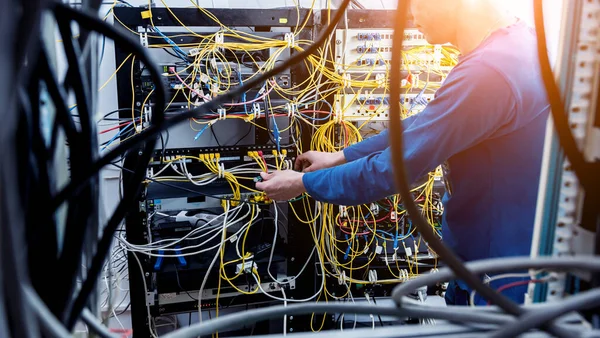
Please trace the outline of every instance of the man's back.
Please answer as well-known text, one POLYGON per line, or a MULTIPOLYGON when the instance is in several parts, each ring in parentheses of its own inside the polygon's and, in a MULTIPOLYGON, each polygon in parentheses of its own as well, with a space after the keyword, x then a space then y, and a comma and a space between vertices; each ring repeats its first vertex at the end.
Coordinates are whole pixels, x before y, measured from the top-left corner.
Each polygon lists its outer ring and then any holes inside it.
POLYGON ((454 72, 460 72, 462 67, 473 64, 491 67, 506 81, 511 92, 480 92, 481 104, 474 108, 481 114, 486 114, 486 96, 496 95, 503 96, 514 105, 514 114, 508 115, 504 125, 481 142, 450 157, 448 161, 450 172, 449 179, 453 195, 445 195, 444 241, 465 259, 470 260, 503 256, 528 255, 530 250, 543 146, 548 109, 548 104, 539 72, 534 34, 523 22, 514 25, 496 32, 475 50, 461 60, 454 72))

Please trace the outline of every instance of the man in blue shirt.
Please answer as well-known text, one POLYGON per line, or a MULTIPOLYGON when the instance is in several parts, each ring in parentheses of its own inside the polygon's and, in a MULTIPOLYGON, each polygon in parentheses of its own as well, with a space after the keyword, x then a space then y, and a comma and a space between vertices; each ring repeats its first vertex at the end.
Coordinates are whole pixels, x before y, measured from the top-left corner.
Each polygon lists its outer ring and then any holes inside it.
MULTIPOLYGON (((448 180, 452 191, 444 196, 443 241, 465 260, 529 255, 531 243, 545 130, 549 106, 539 71, 534 30, 500 9, 498 0, 411 0, 411 9, 415 23, 431 44, 451 43, 461 51, 461 59, 424 111, 403 121, 404 131, 404 156, 410 180, 415 181, 444 162, 449 168, 448 180)), ((304 172, 281 171, 263 175, 263 181, 256 185, 274 200, 288 200, 306 191, 317 200, 344 205, 357 205, 371 202, 396 193, 387 131, 336 153, 307 152, 297 158, 296 167, 304 172)), ((467 304, 469 289, 462 281, 450 282, 446 297, 448 304, 467 304)), ((527 285, 507 289, 503 293, 518 302, 523 302, 527 285)), ((490 283, 494 288, 512 281, 504 278, 490 283)), ((486 302, 477 298, 478 305, 486 302)))

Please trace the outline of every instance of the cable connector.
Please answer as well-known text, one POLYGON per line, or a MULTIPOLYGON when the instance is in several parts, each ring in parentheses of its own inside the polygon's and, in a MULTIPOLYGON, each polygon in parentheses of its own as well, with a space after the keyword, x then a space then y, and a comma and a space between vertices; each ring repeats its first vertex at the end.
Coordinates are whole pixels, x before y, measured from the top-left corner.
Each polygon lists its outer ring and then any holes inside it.
POLYGON ((370 209, 371 213, 375 216, 379 215, 379 206, 377 204, 373 203, 370 204, 370 209))
POLYGON ((293 103, 286 103, 286 109, 288 117, 288 118, 292 118, 297 111, 297 105, 293 103))
POLYGON ((215 43, 216 45, 219 49, 221 52, 224 48, 224 35, 222 31, 220 31, 215 34, 215 43))
POLYGON ((215 83, 213 83, 210 88, 211 94, 213 98, 217 96, 218 96, 219 90, 219 85, 215 83))
POLYGON ((433 60, 433 62, 434 66, 438 67, 441 65, 441 61, 443 57, 442 50, 442 46, 440 45, 434 45, 433 60))
POLYGON ((140 39, 140 43, 142 47, 148 47, 148 36, 147 32, 143 31, 145 32, 140 32, 139 35, 140 39))
POLYGON ((342 83, 343 87, 347 88, 351 87, 352 83, 352 81, 351 74, 347 73, 344 73, 343 76, 342 83))
POLYGON ((287 45, 288 48, 292 48, 296 47, 295 39, 295 35, 292 33, 285 33, 284 37, 284 41, 288 44, 287 45))
POLYGON ((376 270, 369 270, 368 273, 368 278, 369 282, 374 283, 376 283, 378 281, 378 277, 377 272, 376 270))
POLYGON ((225 172, 225 170, 224 163, 218 163, 218 178, 224 178, 226 170, 225 172))
POLYGON ((225 120, 226 118, 226 112, 225 108, 218 108, 217 110, 218 116, 219 114, 218 120, 225 120))
POLYGON ((376 74, 375 78, 378 88, 384 88, 386 83, 385 78, 385 74, 376 74))
POLYGON ((403 281, 406 281, 410 279, 408 270, 406 269, 400 269, 399 271, 400 275, 400 279, 403 281))
POLYGON ((257 266, 255 262, 250 260, 248 261, 244 261, 246 262, 236 264, 236 274, 245 273, 250 274, 255 269, 257 269, 257 266))
POLYGON ((376 243, 375 253, 379 255, 380 254, 382 253, 383 249, 383 247, 379 245, 379 243, 377 240, 376 243))
POLYGON ((339 213, 341 217, 348 217, 347 208, 346 206, 340 205, 339 208, 339 213))
POLYGON ((339 274, 338 279, 338 284, 341 285, 345 284, 345 283, 347 279, 345 272, 346 271, 343 271, 339 274))

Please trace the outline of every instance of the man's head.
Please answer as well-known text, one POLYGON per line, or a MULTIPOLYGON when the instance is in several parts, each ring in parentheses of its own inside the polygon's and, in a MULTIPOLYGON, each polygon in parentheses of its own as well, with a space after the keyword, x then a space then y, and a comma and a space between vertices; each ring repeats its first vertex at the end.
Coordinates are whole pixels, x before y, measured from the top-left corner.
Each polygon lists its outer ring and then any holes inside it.
POLYGON ((418 29, 423 33, 430 44, 442 44, 455 41, 458 21, 460 16, 459 10, 462 0, 410 0, 411 4, 411 10, 414 22, 418 29))
POLYGON ((503 0, 410 0, 412 16, 419 30, 423 33, 430 44, 438 44, 451 43, 455 44, 466 35, 477 35, 481 29, 485 30, 486 25, 493 25, 498 16, 503 0))

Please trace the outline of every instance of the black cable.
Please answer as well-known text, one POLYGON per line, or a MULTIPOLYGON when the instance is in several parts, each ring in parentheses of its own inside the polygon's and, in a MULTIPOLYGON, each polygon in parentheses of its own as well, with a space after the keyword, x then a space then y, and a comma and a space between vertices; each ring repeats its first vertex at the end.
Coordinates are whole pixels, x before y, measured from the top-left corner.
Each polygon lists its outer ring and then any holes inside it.
POLYGON ((448 309, 422 306, 413 306, 404 308, 351 304, 317 303, 303 303, 284 306, 273 306, 235 313, 197 324, 167 334, 161 338, 190 338, 209 334, 226 329, 238 328, 248 324, 279 317, 286 315, 293 315, 335 313, 348 313, 368 315, 377 314, 398 318, 412 317, 442 319, 465 323, 478 323, 499 325, 514 322, 514 318, 503 314, 479 313, 468 311, 463 312, 457 311, 448 311, 448 309))
POLYGON ((594 289, 572 296, 557 304, 555 304, 549 309, 534 311, 529 312, 521 317, 516 323, 510 324, 489 337, 496 338, 505 338, 516 337, 521 335, 532 329, 556 319, 564 315, 573 311, 580 311, 595 308, 600 305, 600 289, 594 289))
MULTIPOLYGON (((495 291, 487 285, 477 276, 469 271, 458 256, 439 239, 427 221, 423 218, 421 213, 411 197, 410 188, 407 178, 406 169, 403 156, 403 136, 400 105, 394 103, 390 108, 389 130, 392 162, 396 186, 404 203, 408 216, 429 245, 450 268, 455 271, 457 276, 486 299, 492 303, 497 305, 508 313, 517 316, 524 314, 525 310, 509 299, 495 291)), ((393 43, 390 74, 390 98, 397 98, 401 96, 401 83, 402 46, 405 34, 393 34, 393 43)), ((404 32, 408 14, 408 1, 399 0, 396 12, 396 18, 394 32, 404 32)), ((571 337, 573 334, 553 325, 549 325, 548 329, 553 334, 560 337, 571 337)))
POLYGON ((102 338, 115 338, 119 337, 115 334, 112 334, 107 327, 104 326, 88 309, 84 309, 82 316, 82 320, 87 324, 88 328, 102 338))
MULTIPOLYGON (((126 195, 119 203, 104 230, 93 257, 87 278, 84 282, 72 306, 67 309, 68 314, 67 327, 72 328, 94 287, 104 263, 104 260, 112 242, 112 236, 125 214, 135 202, 135 198, 140 188, 146 168, 152 154, 157 137, 147 139, 134 166, 135 170, 127 182, 125 191, 126 195)), ((81 28, 99 32, 112 39, 117 43, 126 46, 141 59, 150 72, 151 79, 155 84, 155 101, 159 111, 164 110, 166 100, 165 93, 160 73, 156 65, 152 62, 145 49, 131 39, 94 16, 77 11, 62 3, 56 3, 54 10, 56 15, 64 20, 74 20, 78 22, 81 28)), ((163 120, 163 114, 152 114, 152 125, 160 125, 163 120)), ((87 181, 97 173, 92 174, 83 180, 87 181)), ((58 205, 62 204, 61 200, 58 205)))
POLYGON ((543 9, 543 0, 533 0, 539 64, 540 64, 540 71, 545 87, 555 128, 561 145, 568 160, 580 183, 587 193, 591 193, 598 187, 600 180, 597 174, 600 163, 587 163, 577 144, 571 131, 567 113, 566 113, 561 93, 555 81, 554 73, 550 64, 546 40, 546 36, 543 9))
POLYGON ((175 269, 176 277, 177 284, 181 291, 184 291, 192 300, 197 301, 198 301, 198 299, 194 297, 186 290, 181 286, 180 281, 177 265, 175 263, 174 265, 175 269))
MULTIPOLYGON (((76 277, 80 270, 83 253, 88 235, 98 230, 98 218, 96 217, 98 209, 98 192, 99 180, 96 175, 89 185, 72 195, 68 205, 63 240, 64 244, 59 256, 57 264, 58 287, 49 295, 43 295, 50 308, 59 318, 63 318, 76 286, 76 277)), ((70 159, 69 164, 72 179, 86 173, 84 168, 91 164, 97 156, 98 150, 96 125, 91 110, 90 90, 86 72, 81 67, 82 54, 79 45, 75 44, 72 38, 73 34, 70 21, 57 13, 56 17, 59 30, 63 40, 63 46, 69 67, 64 86, 74 92, 79 114, 79 120, 80 128, 77 142, 69 142, 69 149, 70 159)))
POLYGON ((249 135, 252 131, 254 126, 252 124, 248 124, 248 129, 246 133, 239 139, 232 145, 235 146, 236 146, 249 135))
MULTIPOLYGON (((116 27, 112 26, 93 15, 75 10, 67 5, 60 3, 55 3, 54 11, 61 14, 67 19, 77 21, 81 27, 90 30, 95 31, 112 39, 117 44, 136 55, 149 69, 152 80, 155 84, 155 92, 154 96, 156 103, 156 107, 165 107, 166 99, 166 92, 163 85, 161 73, 151 59, 144 48, 137 42, 116 27)), ((57 194, 52 203, 52 209, 54 210, 64 202, 67 196, 71 196, 81 185, 85 181, 94 175, 99 171, 100 167, 97 170, 88 168, 87 174, 88 178, 82 181, 77 179, 69 183, 66 188, 57 194), (75 184, 77 181, 81 183, 75 184)), ((101 157, 107 161, 103 166, 109 163, 123 153, 124 148, 132 148, 144 142, 136 142, 128 147, 122 147, 122 144, 108 154, 113 153, 110 159, 106 157, 101 157), (114 151, 119 149, 118 154, 114 151)), ((158 136, 156 132, 145 137, 143 141, 154 139, 155 140, 158 136)), ((148 129, 155 130, 154 124, 148 129)), ((159 115, 153 113, 153 117, 159 115)))
MULTIPOLYGON (((379 314, 377 315, 378 317, 379 322, 382 327, 384 326, 381 316, 379 314)), ((375 305, 377 305, 377 303, 374 295, 370 297, 372 298, 375 305)))
POLYGON ((221 143, 220 143, 216 134, 214 131, 213 125, 211 124, 209 124, 209 128, 218 146, 221 147, 221 143))
MULTIPOLYGON (((223 104, 237 98, 247 91, 263 83, 275 75, 304 60, 315 52, 328 38, 336 27, 348 5, 350 0, 343 0, 332 20, 323 33, 315 42, 302 52, 293 54, 289 59, 275 67, 261 74, 246 81, 244 85, 219 96, 212 100, 205 103, 201 106, 190 110, 183 109, 178 111, 173 117, 158 125, 153 124, 136 136, 121 143, 88 168, 88 177, 94 175, 125 151, 139 145, 148 140, 156 137, 162 131, 196 116, 201 115, 216 109, 223 104)), ((96 17, 68 9, 81 26, 92 29, 111 38, 117 39, 119 44, 133 44, 138 48, 139 44, 96 17)), ((83 185, 87 180, 72 180, 57 194, 50 207, 54 210, 69 196, 83 185)), ((60 4, 60 8, 66 7, 60 4)), ((143 60, 145 64, 148 60, 143 60)), ((136 52, 140 50, 136 48, 136 52)))

